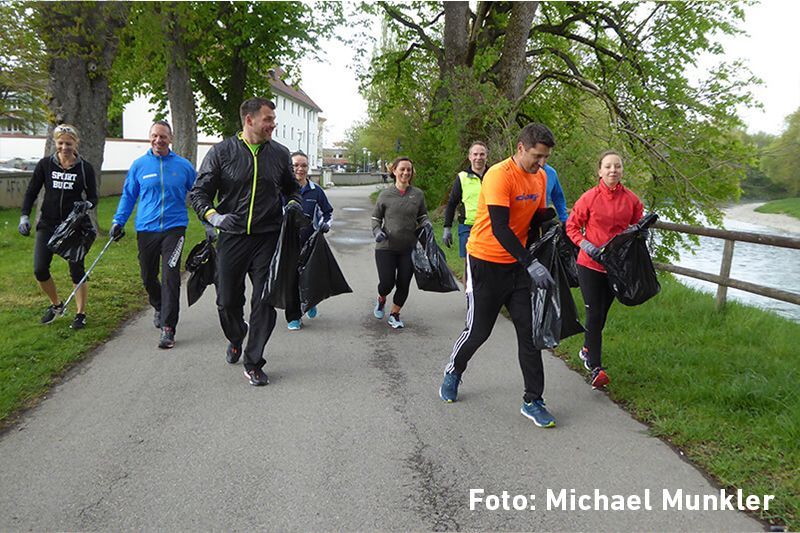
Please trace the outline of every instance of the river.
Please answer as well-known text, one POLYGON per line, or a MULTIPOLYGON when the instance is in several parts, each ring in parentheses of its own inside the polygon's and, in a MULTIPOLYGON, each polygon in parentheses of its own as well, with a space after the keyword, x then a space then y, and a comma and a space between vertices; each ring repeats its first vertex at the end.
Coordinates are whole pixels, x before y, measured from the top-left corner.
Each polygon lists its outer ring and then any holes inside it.
MULTIPOLYGON (((731 272, 731 278, 798 293, 800 293, 800 250, 791 249, 741 242, 735 242, 731 272)), ((684 267, 715 274, 719 274, 724 243, 722 239, 700 236, 695 255, 688 251, 682 251, 680 260, 675 263, 684 267)), ((736 289, 728 288, 728 299, 737 301, 772 311, 781 316, 800 322, 800 306, 786 302, 771 299, 736 289)), ((724 221, 724 228, 732 230, 800 237, 800 233, 795 233, 732 218, 726 214, 724 221)), ((717 285, 685 276, 676 276, 683 284, 716 295, 717 285)))

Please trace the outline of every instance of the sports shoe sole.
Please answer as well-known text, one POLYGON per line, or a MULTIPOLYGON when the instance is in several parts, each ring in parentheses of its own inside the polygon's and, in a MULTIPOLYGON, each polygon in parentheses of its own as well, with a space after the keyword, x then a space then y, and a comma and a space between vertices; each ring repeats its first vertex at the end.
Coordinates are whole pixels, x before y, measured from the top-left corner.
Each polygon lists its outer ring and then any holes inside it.
POLYGON ((594 389, 599 390, 603 388, 611 382, 607 375, 604 371, 600 371, 596 377, 592 380, 591 384, 594 389))
POLYGON ((525 412, 524 408, 521 408, 520 411, 522 415, 529 419, 533 421, 533 422, 537 427, 546 428, 555 427, 555 421, 552 421, 547 424, 542 424, 538 422, 535 418, 526 412, 525 412))
POLYGON ((170 349, 174 347, 175 343, 174 341, 170 341, 166 342, 159 342, 158 347, 161 349, 170 349))

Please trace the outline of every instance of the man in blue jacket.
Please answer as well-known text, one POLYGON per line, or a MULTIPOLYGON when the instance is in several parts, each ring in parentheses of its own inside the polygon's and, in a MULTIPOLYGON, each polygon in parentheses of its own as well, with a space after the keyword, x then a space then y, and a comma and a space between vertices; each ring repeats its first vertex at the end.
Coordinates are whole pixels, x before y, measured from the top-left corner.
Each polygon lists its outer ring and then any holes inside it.
POLYGON ((548 164, 544 164, 544 168, 546 173, 547 182, 546 186, 547 204, 555 207, 560 221, 562 225, 566 222, 568 215, 565 198, 556 170, 548 164))
POLYGON ((154 325, 162 330, 158 347, 166 350, 174 346, 179 307, 181 258, 188 218, 186 198, 196 179, 196 173, 191 163, 171 150, 172 132, 170 125, 165 121, 157 121, 150 127, 149 138, 152 148, 132 163, 125 180, 123 190, 109 234, 117 241, 124 235, 123 228, 138 201, 138 208, 135 222, 141 275, 151 305, 155 308, 154 325), (161 269, 161 281, 159 281, 159 262, 161 269))

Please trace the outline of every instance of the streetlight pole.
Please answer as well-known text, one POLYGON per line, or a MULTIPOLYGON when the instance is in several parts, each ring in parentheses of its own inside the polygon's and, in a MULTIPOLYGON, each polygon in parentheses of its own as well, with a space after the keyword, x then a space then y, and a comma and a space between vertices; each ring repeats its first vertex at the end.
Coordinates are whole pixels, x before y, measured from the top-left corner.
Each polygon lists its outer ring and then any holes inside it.
POLYGON ((367 149, 366 147, 362 147, 362 151, 364 158, 364 172, 366 172, 366 163, 367 153, 367 149))

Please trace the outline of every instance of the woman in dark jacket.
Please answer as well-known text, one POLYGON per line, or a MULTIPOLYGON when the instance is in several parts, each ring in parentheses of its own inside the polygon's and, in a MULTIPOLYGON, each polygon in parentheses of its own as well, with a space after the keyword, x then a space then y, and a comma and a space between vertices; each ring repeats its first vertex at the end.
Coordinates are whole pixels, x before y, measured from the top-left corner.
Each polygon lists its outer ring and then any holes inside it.
POLYGON ((380 320, 384 317, 384 307, 387 295, 395 288, 392 307, 388 320, 389 326, 396 329, 403 328, 404 324, 400 318, 400 311, 408 296, 410 283, 413 273, 411 254, 417 242, 417 230, 422 226, 431 224, 428 219, 423 192, 410 184, 415 174, 412 161, 406 157, 397 157, 389 167, 390 173, 394 180, 394 185, 390 185, 379 194, 372 218, 372 228, 376 243, 375 255, 379 279, 377 299, 373 315, 380 320))
MULTIPOLYGON (((56 153, 39 161, 36 167, 24 197, 19 226, 19 234, 29 236, 31 228, 30 216, 34 202, 43 186, 44 196, 40 209, 40 218, 36 226, 36 236, 34 252, 34 274, 41 288, 51 301, 41 320, 42 325, 54 321, 63 311, 63 302, 59 299, 54 281, 49 273, 53 254, 46 245, 59 224, 64 221, 78 202, 87 202, 86 209, 95 207, 98 200, 94 168, 78 155, 79 134, 74 126, 63 124, 55 127, 53 137, 56 147, 56 153)), ((88 289, 85 282, 75 294, 77 311, 71 327, 75 329, 82 329, 86 323, 85 309, 88 289)), ((78 262, 68 262, 72 282, 77 285, 85 274, 84 263, 82 259, 78 262)))

